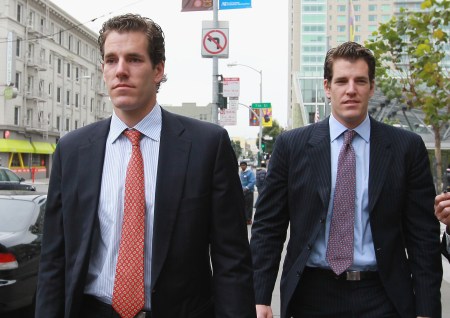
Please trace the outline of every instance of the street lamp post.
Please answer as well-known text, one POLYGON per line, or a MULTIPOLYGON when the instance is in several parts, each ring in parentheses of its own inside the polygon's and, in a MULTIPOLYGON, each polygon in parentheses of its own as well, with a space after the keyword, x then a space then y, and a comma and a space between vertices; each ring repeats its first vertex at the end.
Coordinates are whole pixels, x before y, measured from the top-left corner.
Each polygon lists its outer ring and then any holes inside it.
MULTIPOLYGON (((248 68, 258 73, 259 73, 260 78, 260 82, 259 89, 260 87, 259 98, 259 102, 262 103, 262 98, 263 100, 262 93, 262 70, 258 70, 255 68, 251 66, 234 62, 227 64, 228 67, 239 66, 247 67, 248 68)), ((259 121, 259 143, 258 148, 259 152, 258 159, 259 166, 262 159, 263 152, 262 154, 262 109, 259 109, 259 116, 257 116, 259 121)))

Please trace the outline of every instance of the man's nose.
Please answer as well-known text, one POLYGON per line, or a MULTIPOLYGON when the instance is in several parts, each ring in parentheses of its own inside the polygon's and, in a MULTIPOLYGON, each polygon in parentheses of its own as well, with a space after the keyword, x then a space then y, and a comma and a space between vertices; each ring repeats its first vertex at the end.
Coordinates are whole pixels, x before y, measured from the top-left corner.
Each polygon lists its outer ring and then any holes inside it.
POLYGON ((123 59, 119 59, 118 64, 117 62, 116 75, 117 77, 121 77, 128 76, 128 69, 126 61, 123 59))

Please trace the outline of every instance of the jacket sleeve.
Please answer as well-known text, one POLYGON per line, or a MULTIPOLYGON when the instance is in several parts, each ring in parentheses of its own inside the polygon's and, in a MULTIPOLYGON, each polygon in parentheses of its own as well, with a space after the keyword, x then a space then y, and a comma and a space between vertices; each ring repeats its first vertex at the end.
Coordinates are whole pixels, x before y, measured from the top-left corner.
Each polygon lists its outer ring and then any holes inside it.
POLYGON ((220 137, 219 144, 214 165, 212 197, 211 202, 212 215, 210 232, 211 238, 211 261, 213 269, 213 292, 215 312, 215 317, 220 318, 247 318, 256 317, 253 284, 253 275, 247 230, 244 213, 244 201, 241 184, 237 172, 237 161, 227 133, 224 129, 220 137))
POLYGON ((65 270, 64 239, 61 197, 61 161, 60 148, 58 144, 53 159, 53 165, 50 179, 44 223, 44 231, 42 245, 41 258, 39 268, 35 315, 36 318, 57 318, 64 317, 64 294, 65 278, 64 274, 65 270))

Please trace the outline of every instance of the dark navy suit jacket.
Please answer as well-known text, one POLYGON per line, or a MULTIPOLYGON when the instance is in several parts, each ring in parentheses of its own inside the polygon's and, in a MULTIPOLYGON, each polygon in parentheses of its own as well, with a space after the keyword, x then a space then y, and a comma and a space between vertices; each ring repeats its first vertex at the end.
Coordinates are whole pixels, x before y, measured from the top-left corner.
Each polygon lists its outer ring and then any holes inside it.
MULTIPOLYGON (((380 123, 371 118, 370 157, 368 186, 370 222, 379 273, 387 294, 402 318, 419 316, 441 317, 440 290, 442 275, 442 266, 440 252, 439 224, 433 210, 435 193, 427 151, 421 138, 416 134, 380 123)), ((327 119, 315 124, 289 131, 278 137, 270 161, 264 190, 259 197, 252 233, 251 246, 255 274, 254 279, 257 304, 270 304, 287 229, 290 224, 290 238, 284 263, 281 281, 281 318, 287 318, 289 313, 289 303, 298 284, 316 238, 325 221, 331 193, 331 170, 329 120, 327 119)))
MULTIPOLYGON (((255 309, 250 252, 244 214, 243 196, 237 171, 237 163, 227 132, 219 126, 172 114, 162 110, 162 125, 155 198, 151 289, 152 313, 155 318, 206 317, 255 317, 255 309)), ((106 141, 110 124, 109 119, 79 129, 68 134, 59 141, 55 152, 50 180, 37 294, 36 318, 78 317, 82 301, 92 244, 93 231, 98 220, 98 208, 106 141)))

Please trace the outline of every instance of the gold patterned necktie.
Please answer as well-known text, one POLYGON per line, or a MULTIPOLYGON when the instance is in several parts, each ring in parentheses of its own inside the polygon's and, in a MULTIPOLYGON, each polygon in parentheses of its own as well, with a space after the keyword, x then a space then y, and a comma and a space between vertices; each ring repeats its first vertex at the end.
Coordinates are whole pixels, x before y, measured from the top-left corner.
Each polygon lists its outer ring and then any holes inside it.
POLYGON ((333 205, 333 212, 326 254, 326 260, 333 271, 338 275, 345 271, 353 262, 354 240, 354 223, 355 203, 356 181, 356 158, 352 143, 356 131, 348 130, 344 134, 344 142, 339 155, 335 191, 333 205))
POLYGON ((140 141, 141 133, 136 130, 125 130, 124 135, 132 142, 132 153, 128 164, 125 184, 124 211, 120 244, 114 284, 112 303, 113 308, 119 313, 122 318, 131 318, 144 308, 144 241, 145 219, 145 199, 144 168, 142 156, 140 148, 140 141))

